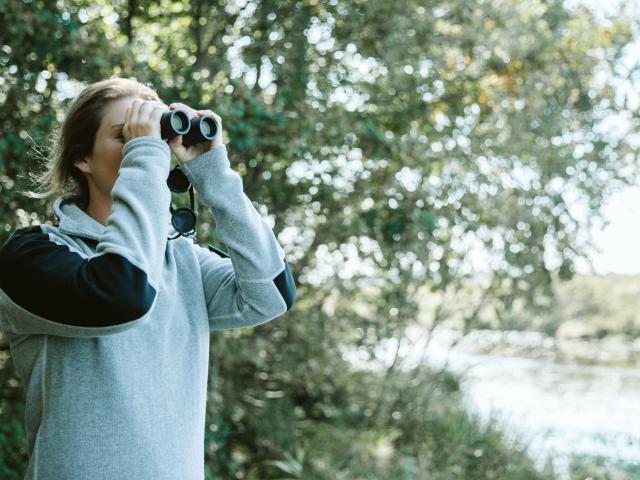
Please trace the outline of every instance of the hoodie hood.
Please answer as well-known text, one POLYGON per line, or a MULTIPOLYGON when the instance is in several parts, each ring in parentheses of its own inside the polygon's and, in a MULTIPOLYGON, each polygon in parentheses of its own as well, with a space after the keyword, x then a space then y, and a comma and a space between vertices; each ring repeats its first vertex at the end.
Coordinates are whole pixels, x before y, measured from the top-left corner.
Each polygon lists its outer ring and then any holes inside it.
POLYGON ((61 196, 54 201, 53 208, 54 213, 59 221, 59 230, 68 235, 86 237, 98 241, 103 234, 106 227, 97 221, 80 208, 76 202, 80 198, 77 196, 61 196))
MULTIPOLYGON (((54 214, 60 222, 58 227, 61 232, 71 236, 77 236, 99 241, 105 231, 106 227, 97 221, 78 206, 77 201, 80 197, 76 195, 59 196, 54 202, 53 207, 54 214)), ((177 233, 170 221, 169 236, 172 237, 177 233)), ((194 234, 187 238, 196 238, 194 234)))

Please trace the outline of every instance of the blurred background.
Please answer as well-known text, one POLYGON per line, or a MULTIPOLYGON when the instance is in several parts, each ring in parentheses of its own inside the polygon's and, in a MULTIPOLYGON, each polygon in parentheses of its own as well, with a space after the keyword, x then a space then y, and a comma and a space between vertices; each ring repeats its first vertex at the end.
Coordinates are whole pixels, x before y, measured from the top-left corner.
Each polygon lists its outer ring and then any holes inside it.
MULTIPOLYGON (((50 202, 25 197, 18 192, 32 187, 26 175, 42 169, 48 135, 58 127, 72 98, 89 83, 114 76, 134 78, 153 87, 167 104, 176 101, 220 114, 232 168, 242 175, 245 192, 270 224, 284 249, 297 285, 297 303, 286 315, 258 327, 212 334, 205 452, 207 479, 640 479, 640 193, 639 184, 638 3, 621 1, 407 0, 180 0, 2 1, 0 12, 0 245, 19 227, 55 222, 50 202)), ((23 479, 27 464, 24 430, 24 391, 14 372, 8 343, 0 334, 0 478, 23 479)), ((198 244, 217 244, 212 213, 199 206, 198 244)), ((185 207, 189 199, 173 196, 174 204, 185 207)))

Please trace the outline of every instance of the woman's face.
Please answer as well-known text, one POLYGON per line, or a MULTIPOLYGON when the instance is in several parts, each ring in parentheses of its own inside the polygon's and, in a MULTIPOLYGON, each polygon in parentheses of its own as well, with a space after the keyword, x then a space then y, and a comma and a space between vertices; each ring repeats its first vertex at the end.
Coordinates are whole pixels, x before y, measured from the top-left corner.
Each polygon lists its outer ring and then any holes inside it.
POLYGON ((124 142, 122 131, 127 109, 131 106, 136 97, 125 97, 108 105, 96 135, 92 154, 84 159, 73 163, 87 175, 87 179, 90 185, 90 190, 97 190, 97 194, 105 199, 110 198, 112 188, 117 178, 119 169, 122 159, 122 153, 124 142))

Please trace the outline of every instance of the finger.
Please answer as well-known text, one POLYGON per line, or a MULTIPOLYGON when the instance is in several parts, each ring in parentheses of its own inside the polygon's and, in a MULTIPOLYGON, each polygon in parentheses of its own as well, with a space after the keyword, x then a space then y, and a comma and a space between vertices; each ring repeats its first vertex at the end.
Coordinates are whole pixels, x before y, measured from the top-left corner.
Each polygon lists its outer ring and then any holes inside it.
POLYGON ((130 104, 127 111, 125 121, 125 126, 123 126, 123 136, 125 131, 127 136, 124 138, 130 139, 134 137, 136 132, 135 127, 136 118, 137 118, 138 99, 134 99, 130 104))
POLYGON ((151 105, 154 108, 162 108, 166 110, 169 110, 169 106, 160 101, 148 101, 144 103, 151 105))
POLYGON ((137 135, 138 131, 139 115, 139 111, 142 104, 142 100, 135 98, 131 105, 130 128, 130 130, 133 135, 137 135))
POLYGON ((161 112, 165 112, 170 110, 168 106, 162 103, 158 102, 154 102, 153 106, 154 110, 157 109, 161 111, 161 112))
POLYGON ((197 111, 197 117, 208 116, 213 117, 219 129, 222 127, 222 121, 221 117, 214 112, 210 110, 201 110, 197 111))
POLYGON ((131 135, 129 127, 132 108, 133 107, 129 106, 126 111, 125 116, 123 128, 123 136, 125 139, 129 139, 131 135))
POLYGON ((146 101, 142 103, 140 109, 140 113, 141 119, 149 118, 154 109, 159 108, 167 108, 163 103, 156 101, 146 101))
POLYGON ((159 125, 161 117, 164 112, 170 110, 165 105, 161 104, 158 104, 154 105, 149 117, 150 118, 150 122, 155 125, 159 125))
POLYGON ((217 120, 221 121, 221 117, 211 110, 198 110, 197 112, 198 116, 202 116, 207 115, 214 117, 217 120))
POLYGON ((182 103, 176 102, 169 104, 169 108, 183 110, 187 113, 189 119, 190 119, 196 116, 197 112, 196 110, 182 103))

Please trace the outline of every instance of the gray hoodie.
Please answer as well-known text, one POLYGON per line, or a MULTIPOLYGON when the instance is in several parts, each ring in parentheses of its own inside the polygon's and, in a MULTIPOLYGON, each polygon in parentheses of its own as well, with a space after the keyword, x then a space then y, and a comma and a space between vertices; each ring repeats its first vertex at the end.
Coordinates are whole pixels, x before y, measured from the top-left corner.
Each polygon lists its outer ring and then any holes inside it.
POLYGON ((73 197, 58 197, 53 206, 59 225, 42 224, 18 229, 0 250, 0 328, 10 341, 11 357, 26 392, 25 420, 29 458, 26 479, 91 480, 202 480, 204 476, 204 440, 210 331, 259 325, 283 315, 295 302, 295 285, 280 245, 273 233, 243 191, 242 177, 231 169, 224 144, 194 158, 181 167, 215 220, 217 239, 226 245, 229 259, 212 252, 186 237, 168 240, 174 233, 170 220, 171 193, 166 182, 170 169, 170 150, 165 141, 149 136, 135 138, 124 145, 121 167, 112 190, 112 212, 105 227, 75 205, 73 197))

